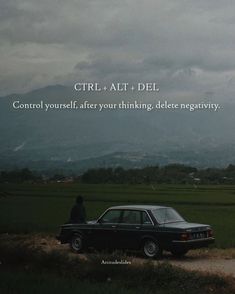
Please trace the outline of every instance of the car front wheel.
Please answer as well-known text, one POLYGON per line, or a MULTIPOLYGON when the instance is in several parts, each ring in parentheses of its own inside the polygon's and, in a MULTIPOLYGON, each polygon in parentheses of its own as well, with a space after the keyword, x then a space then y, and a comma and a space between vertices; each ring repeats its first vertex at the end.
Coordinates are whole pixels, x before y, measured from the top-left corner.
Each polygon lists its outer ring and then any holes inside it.
POLYGON ((161 257, 162 253, 162 250, 160 246, 157 241, 149 239, 145 240, 144 239, 143 246, 143 252, 145 257, 150 258, 157 258, 161 257))
POLYGON ((70 242, 70 247, 73 251, 78 253, 82 252, 84 246, 83 245, 83 239, 81 235, 79 234, 74 234, 71 239, 70 242))

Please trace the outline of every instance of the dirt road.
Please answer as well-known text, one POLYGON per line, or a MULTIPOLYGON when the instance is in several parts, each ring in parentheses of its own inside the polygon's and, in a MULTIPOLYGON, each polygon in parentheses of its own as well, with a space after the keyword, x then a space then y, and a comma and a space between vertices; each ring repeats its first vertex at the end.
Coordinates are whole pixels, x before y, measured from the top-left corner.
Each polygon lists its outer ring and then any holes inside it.
POLYGON ((170 263, 174 265, 179 266, 185 269, 189 270, 193 270, 202 271, 221 274, 232 275, 235 279, 235 259, 213 258, 215 259, 207 258, 203 259, 199 258, 195 259, 196 258, 190 258, 190 255, 181 260, 170 260, 170 263))
MULTIPOLYGON (((233 249, 203 249, 199 250, 189 251, 187 255, 181 258, 174 258, 170 253, 165 253, 160 261, 161 262, 168 262, 173 265, 180 267, 187 270, 206 272, 225 275, 229 275, 235 278, 235 248, 233 249)), ((142 258, 134 258, 134 262, 141 263, 146 260, 142 258)), ((157 262, 159 261, 154 261, 157 262)))
MULTIPOLYGON (((229 275, 235 278, 235 247, 230 249, 203 249, 190 251, 185 257, 176 259, 171 255, 166 252, 160 262, 168 262, 173 265, 181 267, 187 270, 193 270, 221 274, 225 275, 229 275)), ((53 238, 48 236, 32 235, 21 236, 28 244, 30 244, 34 247, 36 247, 46 251, 57 250, 62 251, 66 254, 70 254, 74 256, 78 257, 77 253, 71 253, 70 249, 68 245, 61 245, 58 241, 53 238)), ((128 255, 128 259, 130 259, 133 264, 139 264, 143 263, 147 260, 138 256, 133 257, 128 255)), ((19 238, 19 236, 6 235, 4 236, 0 236, 0 241, 9 242, 13 242, 13 238, 19 238)), ((87 259, 86 258, 86 254, 78 256, 87 259)))

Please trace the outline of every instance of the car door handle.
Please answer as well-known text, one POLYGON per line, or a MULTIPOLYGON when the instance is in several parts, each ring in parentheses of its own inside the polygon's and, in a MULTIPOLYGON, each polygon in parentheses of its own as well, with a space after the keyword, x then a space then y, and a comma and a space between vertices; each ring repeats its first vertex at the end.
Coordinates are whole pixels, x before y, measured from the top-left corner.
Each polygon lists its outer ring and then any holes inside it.
POLYGON ((140 229, 140 226, 136 226, 136 229, 140 229))
POLYGON ((116 225, 112 225, 112 228, 116 228, 117 226, 116 225))

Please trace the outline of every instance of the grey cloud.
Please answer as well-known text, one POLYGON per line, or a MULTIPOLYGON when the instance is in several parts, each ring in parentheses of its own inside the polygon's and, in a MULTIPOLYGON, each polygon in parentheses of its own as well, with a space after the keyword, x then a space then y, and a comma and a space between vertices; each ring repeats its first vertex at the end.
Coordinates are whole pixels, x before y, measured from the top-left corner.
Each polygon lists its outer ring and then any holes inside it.
POLYGON ((221 88, 225 91, 224 96, 230 96, 235 84, 230 82, 230 92, 226 93, 226 85, 229 80, 233 80, 235 75, 235 57, 234 44, 235 34, 230 24, 235 20, 235 3, 231 1, 189 0, 172 1, 158 0, 125 0, 121 1, 107 0, 94 1, 72 0, 67 2, 60 0, 42 1, 30 0, 10 0, 0 3, 0 54, 4 57, 0 70, 1 94, 13 92, 20 89, 20 83, 25 91, 54 82, 68 83, 72 84, 76 79, 89 80, 109 80, 113 79, 124 80, 158 80, 166 91, 182 94, 184 90, 189 96, 196 97, 200 88, 201 93, 208 91, 213 91, 218 94, 221 88), (12 83, 19 75, 18 81, 12 83))

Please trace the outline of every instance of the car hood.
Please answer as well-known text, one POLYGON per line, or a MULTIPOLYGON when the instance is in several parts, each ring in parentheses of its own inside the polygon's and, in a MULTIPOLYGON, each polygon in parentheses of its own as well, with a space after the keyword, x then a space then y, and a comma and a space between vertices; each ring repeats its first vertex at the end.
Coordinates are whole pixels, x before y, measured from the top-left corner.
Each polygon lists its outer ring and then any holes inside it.
POLYGON ((159 227, 170 229, 188 230, 199 231, 205 230, 206 228, 210 227, 209 225, 205 224, 192 223, 186 222, 174 222, 176 223, 171 223, 161 224, 159 227))

